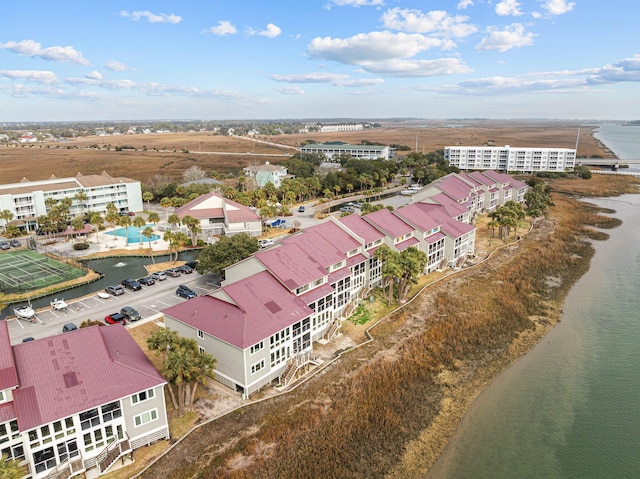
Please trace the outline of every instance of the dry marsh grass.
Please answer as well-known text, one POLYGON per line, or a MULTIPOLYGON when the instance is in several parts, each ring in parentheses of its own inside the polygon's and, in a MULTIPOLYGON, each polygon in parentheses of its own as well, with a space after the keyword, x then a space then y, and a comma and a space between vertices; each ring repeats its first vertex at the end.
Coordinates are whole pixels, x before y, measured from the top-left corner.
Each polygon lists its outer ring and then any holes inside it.
POLYGON ((177 478, 190 477, 248 478, 257 477, 284 478, 330 477, 351 478, 421 477, 440 452, 464 409, 466 397, 458 397, 451 391, 471 395, 501 369, 495 365, 506 364, 529 347, 555 321, 562 302, 571 285, 588 269, 593 250, 589 240, 594 237, 593 225, 614 225, 616 221, 605 219, 590 205, 556 193, 549 218, 539 220, 532 233, 519 242, 496 251, 490 261, 429 288, 419 299, 373 330, 376 340, 344 355, 316 378, 289 394, 258 405, 249 406, 198 430, 142 476, 157 477, 161 472, 177 478), (424 436, 431 426, 439 426, 442 419, 447 426, 424 436), (477 386, 456 390, 452 385, 477 384, 477 386))

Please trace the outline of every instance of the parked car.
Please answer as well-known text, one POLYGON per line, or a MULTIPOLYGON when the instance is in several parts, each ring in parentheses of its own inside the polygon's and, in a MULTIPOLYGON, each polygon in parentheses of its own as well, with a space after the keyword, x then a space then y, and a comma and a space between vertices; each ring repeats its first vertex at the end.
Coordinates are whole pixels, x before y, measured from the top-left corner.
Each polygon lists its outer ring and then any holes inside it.
POLYGON ((184 298, 189 299, 195 298, 197 295, 195 292, 185 285, 181 285, 177 287, 176 293, 177 295, 184 298))
POLYGON ((197 260, 193 260, 185 263, 186 266, 188 266, 194 270, 196 270, 198 263, 198 261, 197 260))
POLYGON ((120 311, 120 314, 124 316, 127 320, 128 321, 136 321, 140 319, 141 319, 141 317, 140 313, 136 311, 133 307, 128 306, 124 306, 120 311))
POLYGON ((349 206, 345 206, 340 208, 340 212, 350 213, 354 213, 354 208, 349 206))
POLYGON ((105 288, 105 292, 110 294, 114 296, 122 295, 125 292, 123 287, 119 285, 110 285, 112 286, 108 286, 105 288))
POLYGON ((180 275, 180 271, 176 268, 173 268, 165 270, 165 274, 170 277, 179 277, 180 275))
POLYGON ((258 243, 260 248, 265 248, 274 244, 274 241, 271 239, 260 239, 262 240, 258 240, 258 243))
POLYGON ((155 279, 149 276, 148 276, 146 277, 145 277, 138 279, 138 282, 143 285, 147 286, 155 284, 155 279))
POLYGON ((9 241, 11 247, 18 248, 22 246, 22 244, 20 241, 16 239, 13 239, 9 241))
POLYGON ((303 213, 301 212, 305 212, 305 206, 299 206, 298 208, 298 212, 303 213))
POLYGON ((33 337, 26 337, 21 341, 24 343, 33 341, 36 339, 33 337))
POLYGON ((167 277, 166 273, 162 271, 158 271, 151 274, 151 278, 157 281, 163 281, 167 279, 167 277))
POLYGON ((189 274, 193 273, 193 269, 185 264, 176 268, 181 274, 189 274))
POLYGON ((354 205, 354 207, 360 209, 362 206, 362 202, 355 202, 354 205))
POLYGON ((126 318, 123 314, 119 313, 112 313, 105 316, 105 322, 109 324, 121 324, 125 325, 127 321, 126 322, 126 318))
POLYGON ((64 333, 77 330, 79 328, 73 323, 65 323, 62 329, 63 333, 64 333))
POLYGON ((11 247, 9 243, 5 241, 0 241, 0 249, 4 250, 8 250, 11 247))
POLYGON ((137 280, 133 279, 126 279, 121 282, 122 286, 133 291, 137 291, 142 289, 142 285, 137 280))

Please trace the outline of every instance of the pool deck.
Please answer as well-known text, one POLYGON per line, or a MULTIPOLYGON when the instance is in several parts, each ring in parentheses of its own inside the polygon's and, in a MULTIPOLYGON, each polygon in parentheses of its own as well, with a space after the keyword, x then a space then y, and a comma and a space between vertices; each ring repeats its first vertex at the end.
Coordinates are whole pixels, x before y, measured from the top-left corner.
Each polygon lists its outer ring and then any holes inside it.
MULTIPOLYGON (((119 228, 112 228, 99 232, 96 240, 96 233, 92 233, 88 236, 87 240, 90 245, 89 249, 77 251, 73 249, 74 240, 62 240, 50 245, 62 252, 72 254, 79 258, 112 251, 125 250, 132 252, 139 250, 148 250, 150 242, 146 241, 133 243, 128 243, 125 237, 116 236, 112 234, 106 234, 119 228)), ((155 252, 166 252, 169 248, 169 243, 162 239, 161 234, 159 239, 151 241, 151 249, 155 252)), ((50 239, 40 241, 46 241, 49 245, 50 239)))

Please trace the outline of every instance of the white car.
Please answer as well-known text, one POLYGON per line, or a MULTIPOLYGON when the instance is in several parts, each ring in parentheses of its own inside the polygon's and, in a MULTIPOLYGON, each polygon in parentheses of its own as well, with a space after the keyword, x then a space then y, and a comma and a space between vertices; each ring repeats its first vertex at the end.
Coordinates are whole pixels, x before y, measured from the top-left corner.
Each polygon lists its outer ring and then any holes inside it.
POLYGON ((261 248, 265 248, 274 244, 274 241, 271 239, 260 239, 259 241, 258 239, 258 243, 260 247, 261 248))

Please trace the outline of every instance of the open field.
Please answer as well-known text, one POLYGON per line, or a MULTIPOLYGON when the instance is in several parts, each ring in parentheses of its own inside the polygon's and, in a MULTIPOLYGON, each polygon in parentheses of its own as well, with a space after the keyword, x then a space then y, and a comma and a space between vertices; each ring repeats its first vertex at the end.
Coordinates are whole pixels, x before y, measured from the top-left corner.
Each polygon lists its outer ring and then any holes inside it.
MULTIPOLYGON (((46 179, 53 175, 60 177, 74 176, 79 172, 85 175, 106 172, 113 176, 125 176, 145 182, 155 174, 167 175, 179 181, 183 172, 194 164, 207 171, 236 172, 251 163, 281 163, 294 150, 243 138, 214 135, 207 132, 158 135, 130 135, 81 138, 62 143, 43 143, 0 148, 0 176, 4 183, 19 182, 25 177, 32 181, 46 179), (138 150, 115 151, 116 147, 131 146, 138 150), (182 153, 183 148, 190 153, 182 153)), ((510 121, 465 121, 465 127, 447 127, 445 122, 425 121, 418 122, 385 122, 381 128, 356 132, 299 134, 263 137, 259 139, 292 147, 306 140, 321 142, 336 141, 358 143, 364 140, 388 144, 406 145, 412 149, 416 149, 416 138, 418 151, 426 152, 452 145, 484 145, 491 139, 495 145, 564 147, 574 148, 579 124, 574 122, 510 121)), ((578 156, 610 155, 591 134, 590 128, 581 126, 578 156)))

